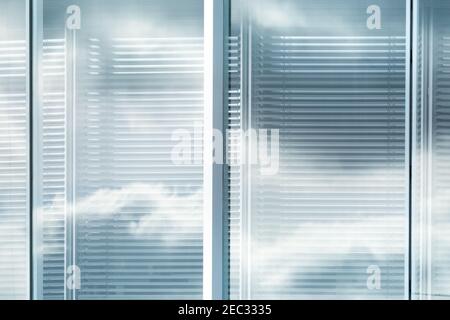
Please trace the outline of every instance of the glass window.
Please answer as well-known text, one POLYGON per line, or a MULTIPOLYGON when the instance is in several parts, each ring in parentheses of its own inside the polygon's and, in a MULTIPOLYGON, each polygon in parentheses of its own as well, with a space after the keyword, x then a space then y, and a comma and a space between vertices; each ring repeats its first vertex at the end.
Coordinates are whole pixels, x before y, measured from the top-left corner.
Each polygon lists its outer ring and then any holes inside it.
POLYGON ((28 54, 27 8, 25 0, 2 0, 0 4, 0 299, 27 299, 29 295, 29 175, 28 165, 29 163, 28 132, 29 125, 28 54))
POLYGON ((192 147, 192 159, 181 164, 174 161, 173 150, 180 142, 174 133, 181 131, 191 137, 203 123, 203 0, 176 1, 172 0, 41 0, 36 3, 40 14, 37 18, 42 32, 38 34, 39 102, 35 107, 35 124, 37 128, 35 159, 36 198, 35 205, 38 210, 37 246, 39 254, 36 262, 37 298, 49 299, 202 299, 203 246, 203 200, 202 138, 185 142, 192 147))
POLYGON ((414 100, 414 149, 413 158, 414 170, 413 179, 414 191, 413 196, 414 212, 413 237, 414 241, 413 290, 413 298, 426 299, 450 299, 450 293, 450 230, 450 161, 450 58, 450 4, 446 1, 415 1, 414 28, 414 100))
POLYGON ((0 0, 0 299, 198 299, 222 296, 239 299, 450 299, 450 19, 450 3, 446 0, 207 0, 0 0))
POLYGON ((406 25, 406 1, 377 1, 289 0, 252 1, 232 1, 232 22, 230 38, 230 76, 229 105, 230 127, 239 128, 244 132, 232 135, 229 150, 240 158, 242 165, 231 167, 230 184, 230 282, 231 298, 274 299, 381 299, 399 299, 407 297, 408 227, 408 183, 406 143, 407 98, 406 63, 407 50, 406 25), (261 152, 265 141, 268 148, 261 152))

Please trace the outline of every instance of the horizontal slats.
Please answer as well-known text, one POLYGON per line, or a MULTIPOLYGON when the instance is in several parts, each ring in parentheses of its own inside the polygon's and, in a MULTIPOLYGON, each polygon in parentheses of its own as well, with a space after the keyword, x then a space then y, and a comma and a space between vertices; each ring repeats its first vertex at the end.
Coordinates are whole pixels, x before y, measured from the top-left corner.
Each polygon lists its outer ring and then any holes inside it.
MULTIPOLYGON (((80 59, 80 90, 76 116, 76 179, 74 183, 78 205, 76 209, 77 223, 75 239, 76 263, 82 271, 81 289, 75 294, 78 299, 161 298, 202 298, 202 221, 201 208, 202 168, 201 139, 194 140, 195 154, 200 163, 181 167, 172 164, 171 153, 174 146, 171 133, 177 128, 194 130, 194 125, 201 127, 203 119, 202 38, 179 38, 114 38, 90 37, 81 39, 81 45, 89 49, 80 59), (157 72, 135 72, 134 70, 157 70, 157 72)), ((49 84, 44 93, 46 103, 42 117, 44 134, 43 155, 43 200, 49 205, 43 234, 48 253, 44 262, 44 298, 64 298, 64 243, 68 231, 64 229, 65 202, 57 199, 65 199, 66 171, 66 150, 73 142, 67 141, 65 125, 67 110, 63 88, 59 83, 64 72, 64 60, 54 60, 54 56, 64 52, 64 41, 46 40, 44 56, 53 57, 46 62, 48 73, 43 75, 49 84)))
MULTIPOLYGON (((82 299, 200 299, 203 291, 202 137, 193 137, 192 146, 195 163, 180 166, 172 163, 172 150, 178 143, 172 136, 176 129, 184 129, 194 134, 194 128, 203 126, 203 74, 202 1, 194 0, 187 2, 166 1, 163 5, 152 1, 134 0, 125 5, 119 0, 106 7, 97 3, 83 5, 83 30, 77 33, 76 40, 58 24, 44 18, 44 48, 42 54, 43 86, 41 94, 42 104, 38 126, 41 130, 39 177, 41 184, 39 199, 43 208, 41 214, 43 225, 40 236, 44 250, 40 272, 43 280, 42 297, 48 299, 76 298, 82 299), (64 270, 73 262, 81 269, 81 289, 73 291, 65 289, 64 270), (113 28, 98 26, 98 9, 107 10, 105 18, 113 28), (183 25, 182 33, 177 27, 183 25)), ((66 6, 44 1, 44 11, 48 16, 65 17, 66 6)))
POLYGON ((28 148, 29 143, 28 132, 29 120, 27 77, 27 48, 28 44, 25 38, 25 1, 6 1, 0 2, 0 11, 8 11, 9 19, 1 12, 2 30, 0 34, 0 299, 27 299, 29 295, 29 203, 28 148))
MULTIPOLYGON (((238 99, 242 96, 250 98, 249 112, 253 129, 280 129, 278 173, 270 176, 261 175, 260 165, 231 167, 229 177, 230 261, 231 295, 236 298, 271 299, 286 299, 405 298, 405 257, 406 203, 407 199, 405 153, 406 40, 402 23, 405 13, 404 5, 398 1, 382 3, 383 31, 369 31, 366 27, 366 6, 358 1, 336 3, 325 0, 312 1, 266 1, 262 4, 250 3, 249 13, 251 24, 248 31, 243 29, 238 3, 232 11, 232 37, 230 41, 230 80, 229 109, 230 125, 239 128, 241 111, 238 99), (380 291, 367 288, 367 268, 373 265, 380 267, 382 281, 380 291), (240 48, 247 48, 245 59, 249 62, 241 69, 249 73, 248 92, 241 92, 240 63, 242 58, 240 48), (242 183, 238 169, 250 170, 248 185, 242 183), (244 196, 249 192, 249 208, 240 208, 239 195, 244 196), (242 32, 248 39, 235 36, 242 32)), ((238 146, 238 138, 229 138, 229 146, 238 146)), ((238 152, 239 147, 228 152, 238 152)))
POLYGON ((256 128, 280 128, 280 172, 274 177, 254 176, 252 196, 252 239, 252 263, 259 267, 252 270, 252 296, 256 298, 283 297, 287 298, 404 297, 404 226, 406 192, 405 187, 405 37, 287 37, 254 35, 252 51, 253 116, 256 128), (379 292, 370 292, 366 286, 366 269, 372 264, 391 276, 379 292))
POLYGON ((231 299, 240 299, 240 276, 241 260, 240 256, 241 234, 241 208, 240 201, 241 197, 240 178, 241 171, 240 167, 241 155, 241 115, 240 92, 240 38, 236 36, 231 36, 228 40, 228 50, 229 54, 228 59, 228 75, 229 79, 228 84, 228 122, 227 153, 229 161, 228 184, 228 206, 229 258, 229 294, 231 299))
POLYGON ((52 300, 64 298, 65 256, 65 246, 66 232, 65 227, 67 211, 66 196, 66 130, 67 120, 65 75, 66 68, 65 39, 47 39, 43 40, 42 63, 43 72, 42 105, 39 122, 42 129, 39 142, 40 165, 42 169, 39 173, 40 184, 39 197, 35 200, 40 201, 42 227, 40 236, 43 253, 41 265, 43 281, 39 290, 42 294, 42 298, 52 300))

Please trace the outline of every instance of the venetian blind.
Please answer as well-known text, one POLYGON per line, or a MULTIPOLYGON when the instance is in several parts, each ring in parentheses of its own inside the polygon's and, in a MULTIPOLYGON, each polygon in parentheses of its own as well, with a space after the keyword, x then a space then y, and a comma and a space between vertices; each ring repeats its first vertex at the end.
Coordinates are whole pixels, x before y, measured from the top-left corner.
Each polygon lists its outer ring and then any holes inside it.
POLYGON ((26 1, 6 0, 0 2, 0 299, 27 299, 29 295, 29 155, 29 127, 28 54, 28 46, 26 26, 26 1))
POLYGON ((203 1, 136 1, 77 1, 82 17, 81 29, 65 30, 66 9, 73 1, 43 1, 44 41, 42 51, 43 84, 38 122, 41 136, 39 178, 43 185, 39 191, 41 228, 39 237, 42 253, 38 271, 43 298, 88 299, 201 299, 203 282, 203 203, 202 134, 194 135, 203 125, 203 1), (187 163, 174 163, 173 149, 180 145, 175 132, 187 133, 189 139, 180 142, 192 151, 187 163), (76 271, 80 276, 79 286, 73 280, 65 271, 76 271))
MULTIPOLYGON (((248 209, 240 207, 241 217, 248 216, 243 232, 248 232, 248 243, 230 252, 240 269, 239 277, 248 276, 240 283, 248 288, 248 297, 258 299, 283 298, 288 299, 405 298, 405 282, 407 203, 408 193, 405 160, 405 47, 405 1, 382 2, 383 26, 381 30, 369 31, 366 24, 366 6, 360 0, 347 3, 328 1, 265 1, 249 9, 250 15, 247 41, 249 62, 242 70, 249 72, 248 91, 240 94, 250 96, 249 108, 253 129, 280 129, 280 155, 279 170, 276 175, 263 176, 258 168, 245 166, 251 175, 250 187, 245 192, 250 202, 248 209), (369 274, 380 274, 380 286, 370 282, 369 274), (245 254, 248 262, 239 261, 245 254), (275 16, 284 19, 269 19, 275 16)), ((232 220, 236 213, 230 210, 232 220)), ((231 291, 244 289, 232 287, 231 291)))

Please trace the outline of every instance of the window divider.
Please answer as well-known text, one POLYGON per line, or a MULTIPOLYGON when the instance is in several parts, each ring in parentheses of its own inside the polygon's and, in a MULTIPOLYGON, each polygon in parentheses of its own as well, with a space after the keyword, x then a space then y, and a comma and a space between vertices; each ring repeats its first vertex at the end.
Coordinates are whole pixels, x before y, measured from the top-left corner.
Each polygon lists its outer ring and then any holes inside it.
POLYGON ((30 86, 30 151, 30 159, 32 160, 30 164, 30 183, 31 187, 30 194, 31 200, 30 204, 31 238, 32 248, 30 248, 31 262, 32 265, 30 274, 31 288, 31 299, 43 299, 43 289, 40 283, 42 283, 40 276, 43 273, 38 271, 42 266, 42 255, 37 244, 40 244, 38 228, 41 228, 39 210, 35 200, 40 198, 38 185, 39 181, 36 176, 40 170, 41 163, 34 153, 38 150, 40 129, 38 125, 38 109, 41 105, 40 89, 41 83, 40 79, 42 72, 42 66, 39 62, 39 57, 41 57, 41 45, 38 45, 43 42, 43 25, 41 19, 37 18, 43 15, 43 4, 42 0, 29 0, 30 28, 30 51, 29 62, 31 66, 30 72, 31 74, 30 78, 31 82, 30 86))
MULTIPOLYGON (((226 200, 224 184, 225 164, 215 162, 214 152, 220 151, 213 148, 217 145, 225 146, 223 140, 219 143, 213 139, 214 132, 220 131, 224 138, 225 121, 224 112, 226 108, 225 99, 226 81, 225 44, 227 40, 228 0, 204 0, 204 109, 204 123, 203 127, 204 143, 204 185, 204 199, 203 210, 204 214, 203 255, 203 299, 208 300, 224 300, 228 289, 226 278, 227 270, 226 264, 227 258, 224 254, 227 246, 225 234, 226 213, 224 204, 226 200)), ((222 149, 222 157, 227 153, 222 149)))

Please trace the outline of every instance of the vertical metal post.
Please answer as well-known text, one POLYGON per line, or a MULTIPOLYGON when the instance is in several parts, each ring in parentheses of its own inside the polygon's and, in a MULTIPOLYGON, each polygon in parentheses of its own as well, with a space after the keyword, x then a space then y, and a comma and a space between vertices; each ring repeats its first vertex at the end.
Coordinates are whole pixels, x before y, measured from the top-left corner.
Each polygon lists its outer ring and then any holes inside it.
POLYGON ((203 296, 205 300, 219 300, 224 298, 224 281, 225 275, 224 258, 224 191, 224 163, 214 163, 214 147, 213 134, 216 129, 224 135, 224 98, 225 94, 224 87, 224 49, 226 27, 225 23, 226 19, 225 10, 227 1, 221 0, 204 0, 204 7, 204 125, 204 207, 203 282, 203 296))
MULTIPOLYGON (((69 29, 65 24, 65 56, 66 60, 65 85, 66 117, 65 130, 66 128, 66 205, 65 212, 66 216, 65 233, 65 249, 66 253, 65 260, 65 274, 69 271, 74 272, 73 268, 77 266, 76 255, 76 235, 77 221, 76 217, 77 193, 77 178, 76 165, 77 143, 77 29, 69 29)), ((67 281, 67 273, 65 279, 65 291, 66 289, 65 299, 72 300, 76 300, 77 288, 68 286, 67 281)))
POLYGON ((418 74, 418 63, 417 59, 418 45, 418 28, 419 24, 418 15, 418 0, 412 0, 411 3, 412 17, 411 22, 411 44, 412 48, 411 57, 413 63, 411 63, 412 68, 411 73, 411 91, 410 93, 411 99, 410 103, 411 107, 411 148, 410 152, 411 156, 411 166, 410 177, 411 183, 410 196, 411 198, 409 232, 410 244, 409 242, 410 257, 409 261, 410 265, 408 270, 410 279, 410 290, 409 299, 413 299, 418 292, 422 291, 417 289, 417 280, 414 274, 417 266, 416 263, 418 260, 417 254, 420 249, 417 245, 416 236, 420 234, 415 230, 418 225, 417 214, 419 209, 417 206, 419 200, 414 198, 414 194, 416 194, 419 186, 417 183, 418 165, 417 159, 420 155, 417 144, 417 124, 417 107, 418 109, 417 100, 418 74))
POLYGON ((405 299, 411 299, 411 262, 412 240, 411 234, 412 204, 412 190, 411 177, 412 163, 411 148, 412 142, 411 121, 412 117, 411 94, 411 63, 412 43, 411 39, 412 35, 411 24, 412 4, 412 0, 406 0, 406 19, 405 30, 406 34, 405 51, 405 190, 406 194, 405 209, 405 260, 404 264, 405 292, 405 299))
POLYGON ((252 148, 251 143, 251 131, 252 127, 251 122, 251 23, 249 6, 251 0, 243 0, 241 3, 241 27, 240 25, 241 71, 240 97, 241 105, 241 122, 240 126, 241 132, 241 159, 240 182, 240 195, 241 225, 240 232, 241 236, 240 253, 240 300, 247 300, 251 298, 251 279, 250 275, 251 271, 251 199, 251 152, 252 148))
POLYGON ((33 16, 32 11, 33 9, 31 0, 26 0, 25 29, 25 35, 27 51, 26 56, 27 65, 26 88, 27 104, 29 111, 27 114, 27 133, 28 143, 27 150, 28 154, 27 175, 28 180, 27 201, 27 207, 29 215, 27 228, 28 236, 27 242, 28 254, 28 270, 27 274, 29 275, 28 282, 28 299, 31 299, 33 295, 33 247, 32 230, 33 226, 32 193, 32 162, 33 164, 32 152, 33 148, 32 143, 32 112, 33 100, 32 102, 33 92, 32 69, 33 68, 32 51, 33 30, 32 25, 33 21, 32 18, 33 16))
POLYGON ((39 157, 36 156, 36 152, 42 148, 39 147, 42 140, 40 126, 39 127, 40 110, 42 103, 41 90, 43 75, 41 59, 42 59, 43 37, 43 0, 30 0, 30 24, 31 28, 30 35, 30 44, 31 48, 30 57, 31 89, 30 93, 31 105, 31 157, 31 205, 32 223, 31 234, 33 247, 31 251, 32 267, 32 299, 42 299, 43 295, 42 281, 43 267, 42 260, 43 256, 39 249, 42 244, 42 224, 39 207, 39 203, 38 199, 42 198, 40 193, 39 178, 42 164, 39 157))

